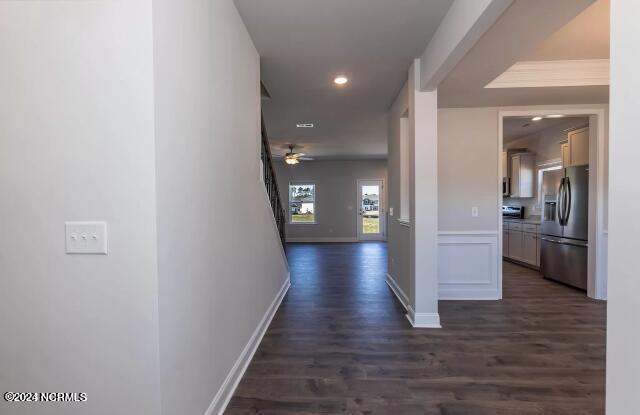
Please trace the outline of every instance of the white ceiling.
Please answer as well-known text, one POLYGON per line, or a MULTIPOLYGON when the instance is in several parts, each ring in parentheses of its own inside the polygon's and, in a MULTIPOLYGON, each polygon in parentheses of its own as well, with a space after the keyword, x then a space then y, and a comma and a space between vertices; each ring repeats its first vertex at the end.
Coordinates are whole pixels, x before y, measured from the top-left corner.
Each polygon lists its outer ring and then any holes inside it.
POLYGON ((516 0, 445 79, 438 89, 440 107, 462 107, 553 104, 608 103, 608 86, 526 88, 484 89, 486 85, 518 61, 597 59, 609 59, 609 0, 573 0, 569 1, 547 0, 516 0))
POLYGON ((503 139, 504 143, 508 143, 522 137, 537 133, 544 130, 558 125, 565 124, 570 128, 581 126, 588 123, 589 119, 583 116, 556 118, 544 118, 538 121, 531 121, 532 117, 528 116, 529 117, 510 117, 504 118, 503 125, 503 139))
POLYGON ((261 57, 261 77, 271 96, 270 100, 263 102, 267 131, 275 154, 285 153, 288 143, 296 143, 296 150, 318 158, 385 158, 387 153, 387 133, 386 114, 390 105, 407 78, 407 72, 413 58, 417 57, 425 47, 449 8, 450 0, 234 0, 261 57), (333 80, 337 74, 346 74, 351 80, 345 88, 334 87, 333 80), (314 129, 296 129, 296 123, 315 123, 314 129))

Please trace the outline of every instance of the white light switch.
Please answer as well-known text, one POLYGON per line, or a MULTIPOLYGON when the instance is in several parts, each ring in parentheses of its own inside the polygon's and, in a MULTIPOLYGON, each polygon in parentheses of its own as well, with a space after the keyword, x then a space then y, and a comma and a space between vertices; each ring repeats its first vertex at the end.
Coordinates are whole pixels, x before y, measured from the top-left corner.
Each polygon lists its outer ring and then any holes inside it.
POLYGON ((389 216, 393 217, 393 207, 390 207, 389 210, 389 216))
POLYGON ((472 207, 472 217, 478 217, 479 215, 478 207, 472 207))
POLYGON ((107 226, 106 222, 65 222, 66 254, 107 254, 107 226))

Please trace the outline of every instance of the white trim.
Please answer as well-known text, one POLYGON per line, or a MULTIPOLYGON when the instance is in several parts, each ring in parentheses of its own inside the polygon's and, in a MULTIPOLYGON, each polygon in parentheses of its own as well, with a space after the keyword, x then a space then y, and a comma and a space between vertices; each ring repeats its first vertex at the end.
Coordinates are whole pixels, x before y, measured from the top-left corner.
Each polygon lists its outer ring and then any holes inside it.
POLYGON ((453 235, 454 236, 458 235, 465 236, 475 236, 479 235, 483 236, 488 235, 498 235, 498 230, 465 230, 463 231, 438 231, 438 236, 449 236, 453 235))
POLYGON ((524 61, 517 62, 484 87, 486 88, 512 88, 535 87, 564 87, 609 85, 609 59, 587 59, 583 60, 524 61))
POLYGON ((498 254, 498 241, 502 235, 497 230, 438 231, 438 300, 501 300, 500 279, 499 271, 503 258, 498 254))
POLYGON ((291 285, 290 280, 290 274, 288 274, 284 283, 276 296, 266 311, 263 317, 253 333, 251 337, 231 369, 207 410, 204 415, 223 414, 232 396, 254 355, 283 299, 291 285))
MULTIPOLYGON (((594 192, 595 203, 590 203, 589 216, 589 234, 590 240, 589 247, 588 280, 588 296, 595 299, 606 299, 607 271, 606 267, 597 266, 601 263, 607 263, 607 251, 605 246, 606 242, 604 236, 605 168, 605 109, 601 108, 558 106, 550 106, 550 110, 539 106, 538 107, 522 110, 498 110, 498 167, 498 196, 497 200, 498 212, 499 234, 502 235, 502 214, 501 209, 503 201, 502 190, 502 165, 501 161, 503 146, 503 118, 511 116, 542 116, 560 113, 566 115, 590 115, 590 131, 597 134, 590 133, 589 153, 590 177, 595 177, 595 182, 590 181, 590 202, 594 192), (591 119, 595 118, 595 127, 591 119)), ((499 261, 500 290, 502 293, 502 261, 499 261)), ((498 255, 502 255, 502 238, 498 238, 498 255)))
POLYGON ((289 238, 288 236, 287 241, 289 243, 349 243, 358 242, 358 239, 355 237, 293 237, 289 238))
POLYGON ((409 304, 409 299, 406 294, 389 273, 386 273, 386 283, 394 293, 399 301, 406 310, 408 310, 409 304))
POLYGON ((413 328, 442 328, 440 321, 439 313, 415 313, 415 312, 411 305, 408 305, 407 312, 406 316, 413 328))

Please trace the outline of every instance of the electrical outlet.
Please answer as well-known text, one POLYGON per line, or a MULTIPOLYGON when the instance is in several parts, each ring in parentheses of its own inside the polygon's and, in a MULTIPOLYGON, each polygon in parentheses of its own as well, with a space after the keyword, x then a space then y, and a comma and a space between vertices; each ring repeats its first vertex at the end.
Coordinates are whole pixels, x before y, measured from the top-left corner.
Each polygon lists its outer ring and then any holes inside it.
POLYGON ((393 207, 390 207, 389 210, 389 216, 393 217, 393 207))
POLYGON ((479 215, 478 207, 472 207, 472 217, 478 217, 479 215))

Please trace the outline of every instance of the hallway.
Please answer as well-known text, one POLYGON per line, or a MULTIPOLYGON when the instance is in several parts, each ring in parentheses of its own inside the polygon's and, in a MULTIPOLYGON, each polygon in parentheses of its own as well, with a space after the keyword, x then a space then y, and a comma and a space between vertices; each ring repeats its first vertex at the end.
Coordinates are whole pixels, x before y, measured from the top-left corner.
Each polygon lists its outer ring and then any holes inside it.
POLYGON ((440 301, 440 312, 443 329, 412 329, 405 315, 405 311, 386 284, 387 251, 385 243, 359 243, 355 244, 290 244, 288 248, 292 285, 227 408, 229 414, 280 413, 506 414, 604 414, 606 303, 588 299, 583 293, 539 278, 537 273, 510 263, 504 263, 504 301, 440 301))

